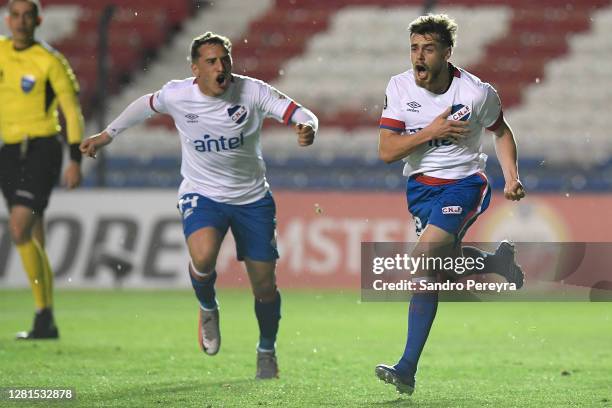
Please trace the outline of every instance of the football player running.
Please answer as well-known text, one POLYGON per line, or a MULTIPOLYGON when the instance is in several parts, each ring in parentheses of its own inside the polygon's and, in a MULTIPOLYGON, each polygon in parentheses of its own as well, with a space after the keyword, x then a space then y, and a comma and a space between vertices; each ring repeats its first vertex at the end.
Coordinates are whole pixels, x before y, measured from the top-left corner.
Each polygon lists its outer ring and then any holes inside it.
MULTIPOLYGON (((490 186, 484 171, 486 157, 481 150, 481 137, 484 128, 494 133, 497 156, 502 168, 505 182, 504 195, 507 200, 518 201, 526 195, 518 174, 516 143, 512 131, 504 118, 499 97, 493 86, 449 62, 456 39, 457 24, 447 16, 438 14, 419 17, 409 25, 412 69, 392 77, 387 87, 384 107, 380 122, 379 157, 389 164, 402 159, 405 163, 403 174, 407 177, 407 193, 408 208, 414 219, 419 238, 414 251, 436 257, 446 255, 483 258, 484 270, 473 269, 472 273, 499 273, 519 289, 523 284, 523 273, 514 260, 514 247, 510 242, 503 241, 494 253, 487 253, 473 247, 461 247, 461 241, 469 227, 488 207, 490 199, 490 186)), ((398 363, 392 366, 381 364, 375 367, 375 373, 381 380, 394 385, 399 392, 413 394, 417 365, 436 314, 438 299, 438 291, 423 291, 412 295, 408 315, 409 328, 404 351, 398 363)), ((425 274, 425 279, 435 282, 439 271, 419 271, 425 274)))
POLYGON ((178 206, 182 216, 184 233, 191 259, 188 267, 190 279, 199 303, 199 345, 207 355, 216 355, 220 347, 219 311, 215 291, 216 272, 215 265, 223 239, 230 228, 235 239, 238 259, 245 262, 254 297, 254 307, 260 333, 257 349, 257 379, 278 378, 275 344, 281 316, 281 297, 275 282, 275 268, 278 255, 276 244, 276 206, 265 175, 265 164, 261 154, 260 135, 263 120, 268 117, 293 125, 300 147, 313 144, 319 121, 313 113, 262 81, 232 73, 231 41, 227 38, 211 32, 207 32, 191 41, 191 67, 194 77, 170 81, 158 91, 135 100, 102 132, 87 139, 80 145, 82 153, 94 158, 99 149, 109 144, 121 132, 156 113, 163 113, 171 115, 180 136, 182 156, 181 174, 183 178, 178 194, 178 206))

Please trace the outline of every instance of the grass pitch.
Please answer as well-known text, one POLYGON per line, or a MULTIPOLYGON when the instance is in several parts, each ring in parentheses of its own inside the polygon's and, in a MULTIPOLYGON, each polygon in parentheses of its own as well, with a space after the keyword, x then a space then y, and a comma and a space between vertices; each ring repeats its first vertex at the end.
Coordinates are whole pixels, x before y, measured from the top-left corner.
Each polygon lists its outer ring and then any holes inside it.
POLYGON ((320 406, 493 407, 612 407, 612 303, 442 303, 422 357, 414 396, 398 396, 392 386, 381 383, 373 376, 376 363, 394 363, 404 348, 407 304, 397 303, 360 303, 358 292, 322 291, 283 291, 283 314, 277 352, 281 371, 279 380, 254 381, 257 331, 252 298, 248 291, 220 289, 222 344, 220 353, 212 358, 201 353, 197 345, 197 305, 191 291, 57 291, 56 313, 61 341, 16 342, 13 334, 30 326, 32 315, 32 295, 26 290, 0 290, 0 387, 73 388, 77 396, 74 401, 52 402, 0 401, 0 407, 50 406, 170 407, 307 407, 320 406))

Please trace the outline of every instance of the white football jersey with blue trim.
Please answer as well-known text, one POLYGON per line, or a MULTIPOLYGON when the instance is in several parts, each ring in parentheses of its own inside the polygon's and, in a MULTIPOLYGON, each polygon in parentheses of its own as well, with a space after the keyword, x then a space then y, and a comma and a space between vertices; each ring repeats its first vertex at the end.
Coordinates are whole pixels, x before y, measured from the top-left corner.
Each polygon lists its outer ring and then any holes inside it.
POLYGON ((150 103, 152 109, 172 116, 181 141, 182 157, 181 173, 183 180, 179 189, 179 197, 187 193, 197 193, 218 202, 233 204, 247 204, 263 198, 269 188, 265 175, 265 164, 261 153, 260 134, 264 118, 271 117, 288 125, 298 105, 289 98, 264 82, 245 76, 233 75, 232 83, 225 93, 218 97, 209 97, 199 90, 194 78, 170 81, 160 90, 151 96, 150 103))
POLYGON ((466 138, 456 143, 448 139, 434 140, 421 145, 407 157, 403 159, 405 163, 403 174, 407 176, 419 173, 434 177, 450 179, 460 179, 485 169, 486 156, 482 151, 481 138, 484 128, 494 130, 503 122, 503 116, 500 99, 495 89, 489 84, 464 70, 451 66, 454 75, 449 89, 443 94, 435 94, 415 84, 414 74, 412 69, 392 77, 387 87, 380 127, 404 134, 405 138, 426 127, 448 107, 452 107, 452 112, 448 119, 459 120, 469 120, 470 133, 466 138))

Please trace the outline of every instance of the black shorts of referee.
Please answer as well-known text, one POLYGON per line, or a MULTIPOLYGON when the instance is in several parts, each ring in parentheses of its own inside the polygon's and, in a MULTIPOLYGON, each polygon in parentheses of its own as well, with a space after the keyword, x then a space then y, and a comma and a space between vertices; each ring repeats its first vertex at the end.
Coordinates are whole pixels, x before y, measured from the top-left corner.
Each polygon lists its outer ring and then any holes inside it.
POLYGON ((53 136, 32 138, 20 143, 2 145, 0 149, 0 185, 5 199, 9 208, 20 205, 30 208, 37 214, 42 216, 48 204, 52 189, 58 183, 62 166, 62 143, 58 134, 53 136))

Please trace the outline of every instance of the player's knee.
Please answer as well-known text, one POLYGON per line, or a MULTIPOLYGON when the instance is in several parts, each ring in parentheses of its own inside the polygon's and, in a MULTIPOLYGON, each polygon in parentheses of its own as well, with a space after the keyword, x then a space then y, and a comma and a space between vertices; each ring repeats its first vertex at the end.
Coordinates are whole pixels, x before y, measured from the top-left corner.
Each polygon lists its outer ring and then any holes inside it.
POLYGON ((26 224, 17 221, 11 220, 10 223, 10 234, 13 241, 16 245, 20 245, 29 241, 32 239, 32 233, 31 228, 28 228, 26 224))
POLYGON ((256 299, 262 302, 266 303, 274 301, 276 297, 277 288, 273 280, 268 282, 262 282, 253 285, 253 294, 256 299))
POLYGON ((197 273, 195 275, 192 270, 192 274, 197 280, 201 277, 205 279, 205 276, 210 276, 213 272, 215 268, 216 258, 214 257, 203 255, 192 256, 192 263, 193 267, 197 273))
POLYGON ((203 270, 196 268, 193 262, 189 265, 189 272, 191 276, 192 277, 196 280, 202 282, 208 281, 213 275, 214 271, 214 268, 210 269, 203 270))
POLYGON ((203 249, 199 248, 191 251, 191 256, 192 264, 196 271, 200 274, 206 275, 210 275, 215 269, 217 254, 216 252, 207 248, 203 249))

